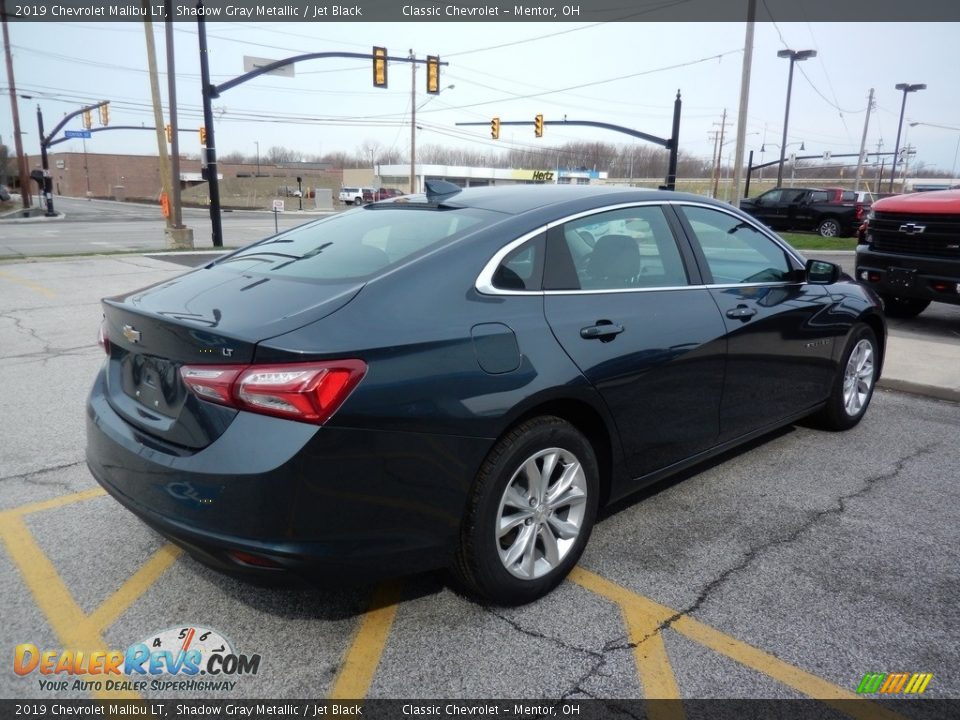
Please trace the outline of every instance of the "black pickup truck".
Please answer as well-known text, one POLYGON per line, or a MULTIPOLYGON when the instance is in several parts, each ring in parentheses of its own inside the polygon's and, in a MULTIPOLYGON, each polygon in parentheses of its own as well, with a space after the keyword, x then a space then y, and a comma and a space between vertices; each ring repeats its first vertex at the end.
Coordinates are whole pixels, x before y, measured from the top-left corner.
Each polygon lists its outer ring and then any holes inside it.
POLYGON ((815 231, 824 237, 853 236, 865 215, 864 203, 858 202, 856 192, 839 189, 798 188, 774 188, 754 198, 740 200, 740 209, 754 216, 773 229, 815 231))

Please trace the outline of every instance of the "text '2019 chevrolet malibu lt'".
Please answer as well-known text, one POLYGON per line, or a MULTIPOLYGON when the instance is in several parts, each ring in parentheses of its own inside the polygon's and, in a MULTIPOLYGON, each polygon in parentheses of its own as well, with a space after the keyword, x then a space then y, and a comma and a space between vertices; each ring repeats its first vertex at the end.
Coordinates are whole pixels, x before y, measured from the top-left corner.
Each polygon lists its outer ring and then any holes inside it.
POLYGON ((460 584, 479 598, 500 603, 524 603, 551 591, 575 565, 586 543, 599 508, 671 473, 808 415, 832 430, 853 427, 866 412, 882 363, 887 330, 874 293, 841 276, 837 265, 804 259, 752 218, 728 206, 692 195, 616 188, 541 186, 466 189, 429 182, 427 193, 369 205, 281 233, 169 281, 103 301, 102 343, 108 356, 89 396, 87 460, 95 477, 115 498, 152 526, 212 565, 250 573, 318 570, 367 576, 449 567, 460 584))

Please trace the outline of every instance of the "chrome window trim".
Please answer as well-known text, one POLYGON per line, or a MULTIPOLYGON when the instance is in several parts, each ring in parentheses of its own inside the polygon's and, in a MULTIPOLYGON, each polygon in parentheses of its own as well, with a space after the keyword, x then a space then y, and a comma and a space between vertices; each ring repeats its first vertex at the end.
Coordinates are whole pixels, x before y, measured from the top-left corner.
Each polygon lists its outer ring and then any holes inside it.
POLYGON ((745 218, 717 205, 688 200, 649 200, 605 206, 578 212, 550 222, 524 234, 499 249, 484 266, 475 282, 475 289, 483 295, 506 296, 532 296, 656 292, 683 290, 721 289, 741 287, 773 287, 800 284, 794 281, 754 283, 732 283, 644 288, 622 288, 587 290, 508 290, 493 286, 493 275, 505 257, 522 244, 553 228, 583 217, 628 208, 652 206, 694 206, 719 211, 748 224, 755 230, 772 241, 801 266, 805 267, 805 259, 795 250, 781 241, 771 230, 749 218, 745 218))

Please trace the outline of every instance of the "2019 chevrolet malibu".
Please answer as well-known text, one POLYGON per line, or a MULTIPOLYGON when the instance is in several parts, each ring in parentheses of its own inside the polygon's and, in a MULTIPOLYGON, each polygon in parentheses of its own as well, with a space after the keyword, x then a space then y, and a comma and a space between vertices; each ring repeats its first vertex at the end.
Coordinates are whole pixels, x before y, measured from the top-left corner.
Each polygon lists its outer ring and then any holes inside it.
POLYGON ((450 567, 462 586, 486 601, 521 604, 551 591, 578 561, 600 508, 658 479, 810 414, 830 429, 847 429, 862 419, 881 369, 886 333, 879 300, 830 263, 807 260, 749 216, 727 205, 691 195, 619 188, 536 186, 465 189, 437 181, 422 193, 359 208, 278 234, 166 282, 103 301, 102 343, 107 356, 89 397, 87 463, 109 493, 149 524, 212 565, 255 573, 320 569, 367 575, 450 567))

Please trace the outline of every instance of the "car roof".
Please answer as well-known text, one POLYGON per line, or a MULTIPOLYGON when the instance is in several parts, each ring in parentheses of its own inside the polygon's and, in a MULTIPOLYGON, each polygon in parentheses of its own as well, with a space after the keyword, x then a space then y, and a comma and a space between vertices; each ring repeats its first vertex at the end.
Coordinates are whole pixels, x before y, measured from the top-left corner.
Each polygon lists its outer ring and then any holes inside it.
POLYGON ((667 191, 634 188, 623 186, 586 186, 543 184, 492 186, 462 189, 455 193, 432 198, 423 193, 402 196, 393 202, 401 201, 410 205, 439 203, 446 207, 476 208, 509 214, 520 214, 548 206, 572 202, 594 199, 597 206, 619 202, 631 202, 681 200, 715 203, 707 198, 697 195, 667 191))

